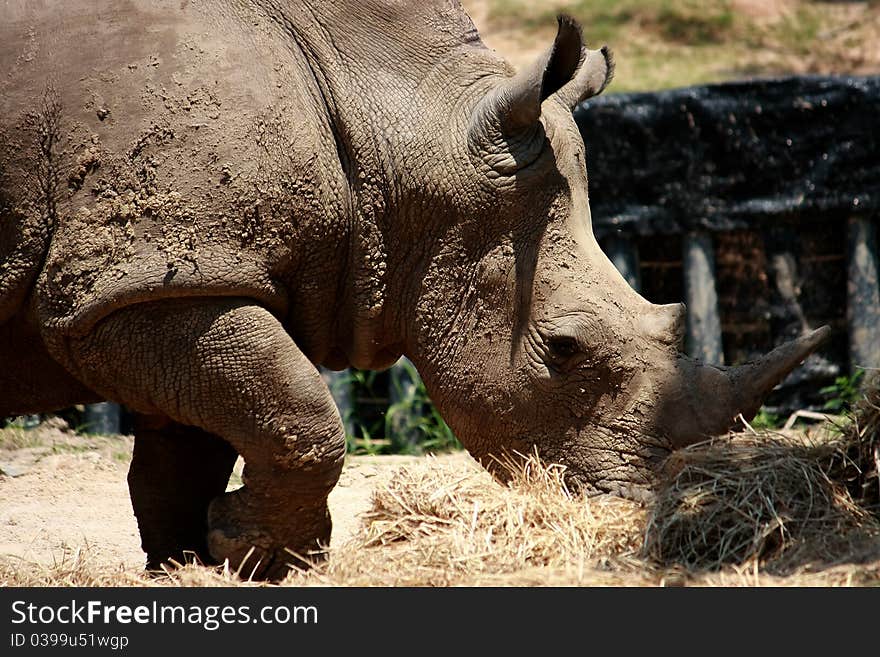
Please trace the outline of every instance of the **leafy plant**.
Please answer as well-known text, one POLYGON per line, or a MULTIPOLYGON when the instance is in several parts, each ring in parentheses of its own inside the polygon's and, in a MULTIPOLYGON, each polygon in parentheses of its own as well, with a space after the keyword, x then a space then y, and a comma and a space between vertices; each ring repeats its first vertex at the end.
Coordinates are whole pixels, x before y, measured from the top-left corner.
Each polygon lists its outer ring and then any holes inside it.
POLYGON ((777 429, 782 426, 784 421, 782 417, 776 414, 768 412, 762 407, 750 423, 753 428, 757 430, 766 429, 777 429))
POLYGON ((856 402, 861 398, 861 383, 865 373, 864 369, 858 368, 848 376, 841 376, 836 378, 833 384, 820 389, 820 393, 828 397, 823 406, 823 410, 841 413, 851 410, 856 402))
POLYGON ((389 406, 385 416, 385 434, 390 437, 398 452, 407 453, 418 453, 446 451, 463 448, 434 405, 416 369, 408 360, 404 359, 397 365, 405 376, 392 378, 395 402, 389 406))
POLYGON ((460 444, 433 404, 415 367, 404 358, 396 367, 397 373, 393 376, 378 372, 349 369, 344 376, 335 376, 330 388, 341 409, 346 432, 347 448, 348 453, 373 455, 384 454, 419 454, 460 449, 460 444))

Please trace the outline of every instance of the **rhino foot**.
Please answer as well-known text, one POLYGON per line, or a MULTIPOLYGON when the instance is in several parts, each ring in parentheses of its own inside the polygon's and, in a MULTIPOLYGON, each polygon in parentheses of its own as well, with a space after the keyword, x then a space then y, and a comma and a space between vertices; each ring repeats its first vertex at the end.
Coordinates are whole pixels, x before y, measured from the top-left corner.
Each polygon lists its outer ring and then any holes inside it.
POLYGON ((132 504, 138 523, 143 548, 147 555, 147 570, 159 574, 164 573, 168 567, 193 561, 210 564, 214 563, 208 551, 205 536, 207 530, 207 511, 211 500, 224 492, 237 455, 235 450, 220 438, 194 427, 184 426, 162 417, 135 415, 135 444, 128 480, 132 504))
POLYGON ((214 499, 209 508, 207 544, 212 557, 221 563, 228 560, 229 566, 243 578, 279 580, 286 576, 291 568, 307 568, 323 558, 324 552, 330 541, 331 520, 325 497, 320 503, 305 505, 289 502, 282 507, 268 504, 268 500, 254 495, 247 486, 214 499))

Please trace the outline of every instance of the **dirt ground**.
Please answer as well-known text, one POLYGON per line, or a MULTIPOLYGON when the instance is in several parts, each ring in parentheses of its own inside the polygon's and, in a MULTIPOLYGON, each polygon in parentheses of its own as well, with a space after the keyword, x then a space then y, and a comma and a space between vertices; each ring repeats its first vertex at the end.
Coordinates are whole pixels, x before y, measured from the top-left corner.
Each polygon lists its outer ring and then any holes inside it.
MULTIPOLYGON (((134 569, 143 564, 144 558, 128 493, 126 478, 132 446, 132 437, 84 437, 65 432, 54 425, 18 434, 20 438, 0 449, 0 558, 17 558, 50 566, 82 548, 87 548, 93 559, 134 569)), ((424 460, 418 457, 398 456, 349 456, 339 483, 330 495, 330 506, 334 524, 332 547, 340 547, 358 531, 361 514, 369 508, 372 491, 401 466, 424 460)), ((439 457, 444 461, 470 460, 467 455, 461 453, 439 457)), ((242 464, 240 460, 229 486, 237 487, 242 464)))

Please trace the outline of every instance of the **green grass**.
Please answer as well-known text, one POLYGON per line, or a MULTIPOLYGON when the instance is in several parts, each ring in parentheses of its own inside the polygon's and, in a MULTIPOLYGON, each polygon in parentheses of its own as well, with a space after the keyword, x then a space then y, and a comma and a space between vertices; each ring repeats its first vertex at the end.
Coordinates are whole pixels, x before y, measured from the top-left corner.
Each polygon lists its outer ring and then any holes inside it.
POLYGON ((819 36, 823 23, 821 14, 813 7, 804 6, 797 9, 793 15, 785 17, 780 23, 777 29, 777 35, 780 42, 792 52, 807 55, 819 36))
POLYGON ((110 453, 113 460, 124 463, 128 463, 131 458, 131 454, 130 450, 126 449, 127 450, 114 450, 110 453))
POLYGON ((44 444, 37 432, 31 431, 21 428, 13 426, 9 426, 4 428, 0 429, 0 450, 13 450, 31 448, 43 446, 44 444))
POLYGON ((625 35, 626 30, 636 27, 654 33, 666 40, 696 43, 728 38, 736 27, 735 16, 728 0, 552 0, 546 3, 524 0, 489 0, 489 20, 506 27, 515 27, 527 30, 543 29, 552 24, 559 13, 567 13, 579 20, 584 28, 587 38, 593 41, 617 40, 625 35))
POLYGON ((33 458, 37 461, 51 454, 84 454, 92 452, 100 452, 114 461, 127 462, 131 457, 131 442, 117 436, 83 435, 58 436, 56 432, 47 432, 44 428, 38 427, 27 429, 13 425, 0 429, 0 451, 13 451, 25 449, 35 450, 33 458))
POLYGON ((621 27, 627 25, 639 14, 642 3, 631 0, 598 0, 591 2, 584 0, 577 2, 537 2, 526 0, 490 0, 489 5, 489 21, 504 27, 514 27, 526 31, 543 29, 554 23, 556 15, 562 11, 570 14, 581 21, 589 33, 589 38, 599 41, 610 40, 618 35, 621 27))
POLYGON ((850 3, 801 0, 769 18, 749 15, 730 0, 495 0, 489 0, 487 33, 497 29, 519 34, 522 46, 551 41, 557 13, 566 12, 581 22, 587 42, 593 47, 608 43, 616 54, 618 73, 610 92, 653 90, 762 75, 778 75, 794 72, 828 72, 829 68, 847 74, 877 35, 877 29, 869 26, 880 24, 880 2, 859 3, 860 18, 854 20, 850 3))
POLYGON ((695 11, 690 5, 678 6, 668 3, 656 13, 656 29, 667 41, 695 45, 703 45, 716 43, 724 41, 734 30, 734 15, 726 4, 716 7, 710 7, 708 12, 695 11))

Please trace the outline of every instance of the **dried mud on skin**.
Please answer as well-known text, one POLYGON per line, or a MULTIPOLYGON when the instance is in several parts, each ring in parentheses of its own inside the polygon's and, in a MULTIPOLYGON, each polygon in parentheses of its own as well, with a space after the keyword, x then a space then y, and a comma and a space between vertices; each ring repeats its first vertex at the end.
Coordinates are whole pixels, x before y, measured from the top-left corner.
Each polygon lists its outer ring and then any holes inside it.
MULTIPOLYGON (((681 450, 667 464, 654 502, 638 503, 609 496, 586 498, 571 494, 564 485, 562 469, 532 458, 514 472, 513 481, 503 486, 466 456, 418 459, 390 467, 373 485, 371 499, 349 541, 332 549, 307 572, 292 572, 282 584, 293 586, 602 585, 793 586, 880 585, 880 485, 876 468, 880 453, 880 391, 874 384, 851 423, 841 428, 826 426, 814 432, 736 434, 681 450)), ((170 585, 175 586, 248 585, 246 568, 239 573, 190 565, 153 580, 128 567, 108 563, 86 549, 66 552, 53 566, 0 558, 0 585, 170 585)))

